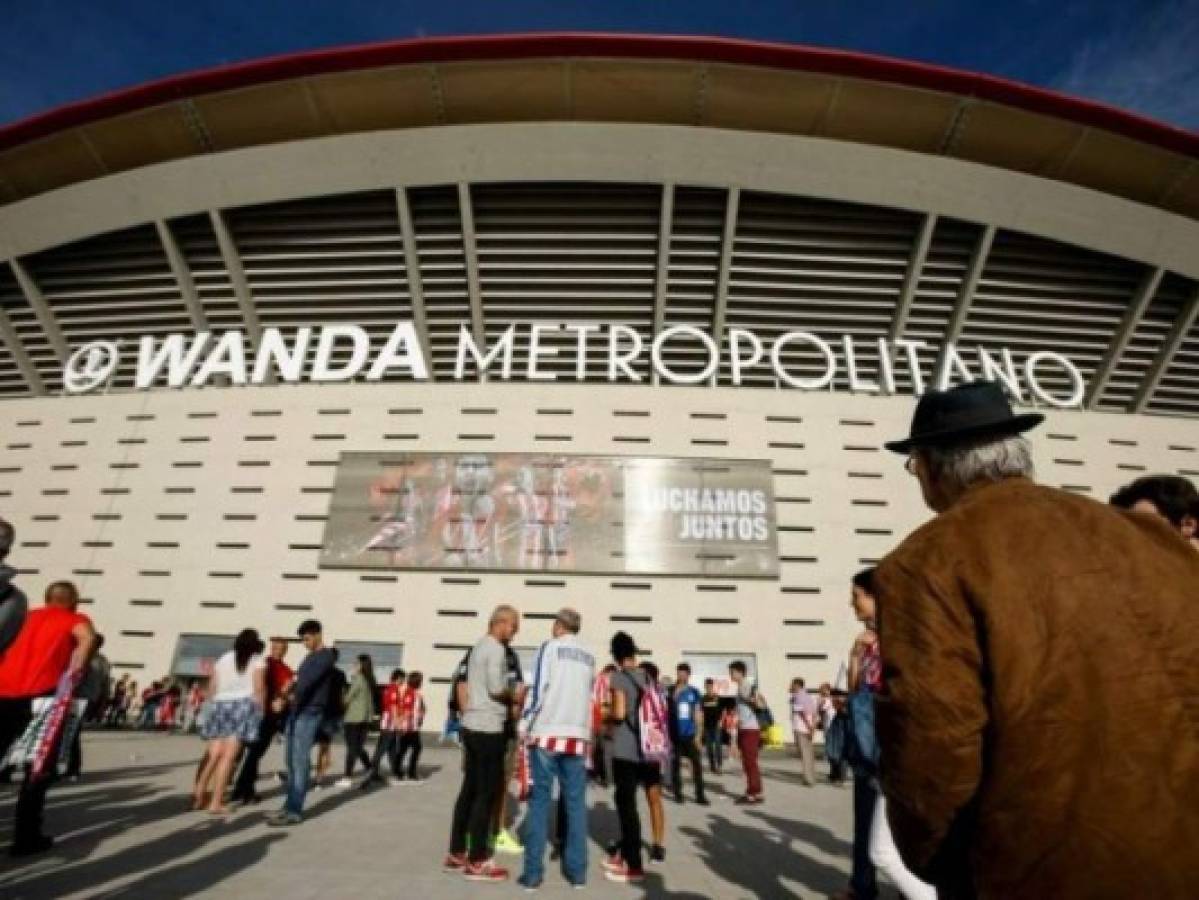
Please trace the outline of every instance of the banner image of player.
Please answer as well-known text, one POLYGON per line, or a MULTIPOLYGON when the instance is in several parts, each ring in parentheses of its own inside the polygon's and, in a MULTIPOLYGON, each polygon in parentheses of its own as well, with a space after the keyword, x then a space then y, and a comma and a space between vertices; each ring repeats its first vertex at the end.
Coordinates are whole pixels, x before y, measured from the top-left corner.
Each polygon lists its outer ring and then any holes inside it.
POLYGON ((770 464, 763 460, 714 460, 500 453, 430 454, 347 453, 341 456, 322 547, 321 567, 717 575, 778 577, 777 544, 770 464))

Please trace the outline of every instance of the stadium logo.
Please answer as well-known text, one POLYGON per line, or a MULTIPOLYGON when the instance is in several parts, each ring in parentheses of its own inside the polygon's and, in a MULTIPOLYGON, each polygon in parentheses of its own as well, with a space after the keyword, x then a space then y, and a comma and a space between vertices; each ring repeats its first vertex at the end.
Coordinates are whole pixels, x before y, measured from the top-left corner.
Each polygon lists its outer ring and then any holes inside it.
MULTIPOLYGON (((719 343, 703 329, 686 325, 670 326, 655 335, 647 348, 642 334, 630 326, 511 324, 488 346, 463 325, 456 346, 454 380, 485 376, 508 382, 516 375, 529 381, 585 380, 587 362, 597 347, 606 353, 605 377, 611 382, 644 382, 646 357, 659 380, 672 384, 710 384, 724 365, 733 386, 741 385, 748 371, 768 367, 780 387, 826 391, 840 376, 855 393, 896 394, 903 375, 916 396, 925 392, 927 363, 933 367, 932 386, 942 390, 955 382, 985 379, 1000 382, 1017 402, 1037 401, 1055 408, 1078 408, 1086 387, 1078 368, 1062 354, 1044 350, 1027 355, 1019 365, 1010 349, 964 348, 949 342, 939 348, 919 340, 865 339, 847 334, 834 343, 808 331, 787 331, 767 341, 748 329, 729 327, 719 343), (670 349, 685 344, 701 363, 681 371, 672 364, 670 349), (546 370, 547 362, 574 351, 573 373, 546 370), (872 371, 866 371, 866 358, 875 360, 872 371)), ((428 380, 430 368, 413 322, 400 322, 373 357, 369 332, 357 325, 303 326, 287 334, 279 328, 264 328, 255 341, 242 331, 144 336, 138 340, 134 388, 147 389, 163 380, 170 388, 199 387, 219 380, 233 385, 310 382, 378 381, 395 372, 416 381, 428 380)), ((96 342, 75 350, 63 370, 67 393, 84 393, 106 384, 119 367, 120 349, 111 342, 96 342)))

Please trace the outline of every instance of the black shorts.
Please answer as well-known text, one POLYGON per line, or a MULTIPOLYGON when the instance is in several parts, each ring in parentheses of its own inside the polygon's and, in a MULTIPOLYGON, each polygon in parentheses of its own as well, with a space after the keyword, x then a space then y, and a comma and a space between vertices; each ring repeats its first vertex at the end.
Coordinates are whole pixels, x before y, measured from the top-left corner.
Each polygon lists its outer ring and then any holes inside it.
POLYGON ((635 770, 635 777, 638 784, 642 787, 648 789, 662 784, 662 768, 660 764, 644 762, 637 763, 625 760, 614 760, 614 764, 623 768, 627 767, 635 770))

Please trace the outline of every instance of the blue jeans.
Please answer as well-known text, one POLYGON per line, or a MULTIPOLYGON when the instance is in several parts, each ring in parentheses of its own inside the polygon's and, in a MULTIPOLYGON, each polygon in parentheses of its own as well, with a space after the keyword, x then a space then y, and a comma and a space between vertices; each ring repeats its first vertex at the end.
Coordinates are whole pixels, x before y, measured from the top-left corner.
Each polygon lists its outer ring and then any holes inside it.
POLYGON ((287 726, 287 762, 288 778, 284 808, 286 812, 297 815, 302 815, 305 797, 309 786, 312 748, 315 742, 323 717, 323 709, 300 710, 292 716, 287 726))
POLYGON ((528 882, 539 883, 544 877, 544 859, 553 782, 556 778, 560 783, 566 811, 566 833, 563 860, 564 874, 573 885, 585 883, 587 868, 587 843, 586 768, 584 756, 551 753, 539 747, 530 747, 531 770, 533 782, 524 836, 525 851, 523 877, 528 882))

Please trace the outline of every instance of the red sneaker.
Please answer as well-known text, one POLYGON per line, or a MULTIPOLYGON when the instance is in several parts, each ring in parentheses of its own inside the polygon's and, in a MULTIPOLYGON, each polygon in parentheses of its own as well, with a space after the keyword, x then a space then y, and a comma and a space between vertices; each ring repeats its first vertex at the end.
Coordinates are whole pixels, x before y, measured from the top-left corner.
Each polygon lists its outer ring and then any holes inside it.
POLYGON ((632 869, 622 860, 618 866, 614 868, 609 868, 605 867, 605 876, 608 880, 620 883, 639 884, 644 882, 645 878, 643 870, 639 869, 632 869))
POLYGON ((619 869, 624 863, 619 851, 618 851, 604 858, 601 863, 602 868, 606 871, 614 871, 619 869))
POLYGON ((497 883, 506 881, 510 875, 507 869, 496 865, 493 860, 489 859, 476 863, 468 862, 463 869, 463 873, 466 880, 481 882, 497 883))
POLYGON ((443 862, 443 871, 449 873, 462 871, 466 867, 468 860, 466 854, 459 854, 449 853, 443 862))

